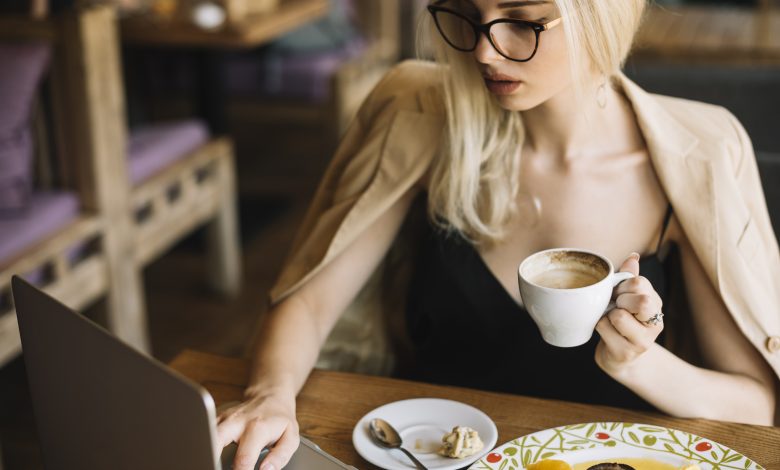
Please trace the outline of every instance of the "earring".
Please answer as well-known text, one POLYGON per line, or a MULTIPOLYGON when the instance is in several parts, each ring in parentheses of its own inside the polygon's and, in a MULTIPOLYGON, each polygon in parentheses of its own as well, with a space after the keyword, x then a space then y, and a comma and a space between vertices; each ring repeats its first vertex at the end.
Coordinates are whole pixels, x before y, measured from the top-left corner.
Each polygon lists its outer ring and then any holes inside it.
POLYGON ((600 108, 605 109, 607 102, 607 88, 608 78, 606 74, 604 74, 602 82, 597 89, 596 96, 597 103, 600 108))

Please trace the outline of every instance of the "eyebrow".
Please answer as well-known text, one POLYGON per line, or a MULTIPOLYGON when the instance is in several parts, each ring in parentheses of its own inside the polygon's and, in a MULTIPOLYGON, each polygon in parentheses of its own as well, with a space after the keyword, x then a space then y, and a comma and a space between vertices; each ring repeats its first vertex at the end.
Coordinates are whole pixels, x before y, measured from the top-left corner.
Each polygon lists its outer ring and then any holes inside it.
POLYGON ((550 0, 522 0, 518 1, 512 1, 499 3, 498 6, 500 8, 512 8, 528 6, 546 4, 550 3, 550 0))

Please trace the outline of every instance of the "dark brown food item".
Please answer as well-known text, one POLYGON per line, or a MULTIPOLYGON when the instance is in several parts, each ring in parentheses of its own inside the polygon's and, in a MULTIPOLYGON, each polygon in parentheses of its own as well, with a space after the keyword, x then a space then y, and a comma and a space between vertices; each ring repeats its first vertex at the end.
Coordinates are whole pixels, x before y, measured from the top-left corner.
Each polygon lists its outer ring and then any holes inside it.
POLYGON ((626 464, 618 463, 600 463, 595 465, 588 468, 588 470, 636 470, 631 466, 626 464))

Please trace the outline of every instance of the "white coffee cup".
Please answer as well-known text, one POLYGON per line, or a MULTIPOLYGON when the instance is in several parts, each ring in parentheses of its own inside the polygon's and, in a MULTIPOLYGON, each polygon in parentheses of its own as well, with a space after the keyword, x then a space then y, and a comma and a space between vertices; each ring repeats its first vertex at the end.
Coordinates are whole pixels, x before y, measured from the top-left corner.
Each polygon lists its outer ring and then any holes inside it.
POLYGON ((544 340, 549 344, 560 347, 573 347, 581 345, 589 341, 600 318, 611 308, 610 301, 614 287, 624 280, 634 277, 632 273, 622 272, 616 273, 610 260, 605 257, 589 251, 575 248, 555 248, 534 253, 525 259, 518 268, 518 278, 521 297, 525 308, 538 327, 544 340))

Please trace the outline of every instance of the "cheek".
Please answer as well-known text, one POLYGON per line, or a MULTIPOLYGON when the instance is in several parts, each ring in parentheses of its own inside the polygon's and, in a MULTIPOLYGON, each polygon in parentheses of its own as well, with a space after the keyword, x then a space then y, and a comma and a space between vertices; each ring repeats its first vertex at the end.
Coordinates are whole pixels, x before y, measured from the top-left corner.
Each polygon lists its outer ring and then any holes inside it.
POLYGON ((564 40, 563 38, 547 37, 543 34, 540 43, 539 49, 533 59, 526 63, 518 64, 519 76, 523 77, 525 83, 521 89, 513 95, 499 98, 499 102, 503 108, 517 111, 521 111, 533 108, 546 101, 570 86, 572 80, 570 66, 564 40))
POLYGON ((571 75, 570 64, 564 35, 557 31, 542 33, 537 53, 529 63, 528 76, 529 81, 541 91, 545 90, 553 94, 571 81, 571 75))

